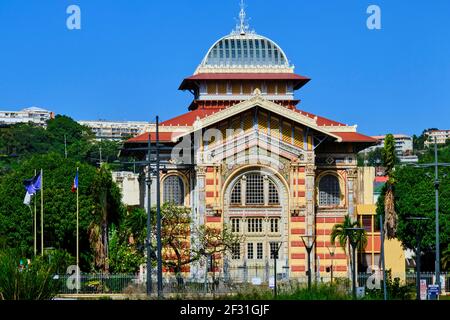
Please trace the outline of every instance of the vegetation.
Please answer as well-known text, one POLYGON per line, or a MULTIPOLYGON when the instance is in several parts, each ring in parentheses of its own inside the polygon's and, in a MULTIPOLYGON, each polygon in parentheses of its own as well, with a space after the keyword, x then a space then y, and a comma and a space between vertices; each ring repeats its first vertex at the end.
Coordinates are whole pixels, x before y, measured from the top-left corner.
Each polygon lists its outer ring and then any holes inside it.
MULTIPOLYGON (((415 296, 415 285, 401 285, 400 278, 396 278, 392 279, 392 274, 391 270, 386 270, 386 288, 387 296, 389 300, 412 300, 415 296)), ((379 289, 366 290, 366 295, 365 300, 384 300, 384 291, 379 289)), ((381 280, 381 286, 383 289, 383 284, 381 280)))
POLYGON ((71 259, 68 259, 67 254, 63 252, 54 252, 52 256, 36 257, 31 261, 27 261, 17 250, 4 250, 0 252, 0 300, 49 300, 56 296, 59 290, 60 282, 54 278, 54 275, 66 268, 67 264, 71 263, 71 259))
POLYGON ((386 170, 386 174, 389 178, 386 184, 386 188, 384 196, 384 216, 385 232, 388 239, 392 239, 396 237, 397 227, 397 214, 395 210, 394 188, 395 184, 395 179, 393 175, 396 159, 395 146, 395 142, 394 138, 392 134, 388 134, 385 139, 385 143, 384 147, 382 151, 383 159, 383 164, 386 170))
MULTIPOLYGON (((331 243, 335 243, 337 239, 339 244, 343 248, 345 252, 350 252, 350 247, 352 243, 356 244, 356 249, 360 250, 364 250, 367 244, 367 234, 364 230, 360 231, 356 230, 349 230, 349 228, 359 228, 360 226, 358 221, 353 221, 348 214, 344 219, 343 223, 336 224, 333 226, 330 238, 331 243)), ((348 268, 348 270, 353 269, 353 268, 348 268)), ((355 256, 352 257, 355 259, 355 256)))
MULTIPOLYGON (((423 236, 421 245, 425 254, 422 265, 422 270, 434 270, 435 230, 435 202, 434 173, 432 169, 418 168, 406 166, 396 167, 394 178, 396 182, 395 191, 395 209, 398 215, 398 220, 397 237, 402 243, 405 248, 414 249, 416 245, 416 232, 422 232, 423 236), (406 219, 410 217, 428 217, 429 221, 413 221, 406 219)), ((439 173, 441 178, 440 185, 440 210, 439 214, 440 220, 440 233, 441 253, 447 248, 450 243, 450 168, 440 168, 439 173)), ((377 214, 384 214, 384 193, 382 193, 377 204, 377 214)), ((442 258, 446 257, 443 253, 442 258)), ((448 263, 445 267, 449 268, 448 263)))
POLYGON ((225 227, 219 230, 204 226, 193 228, 191 224, 192 220, 190 213, 190 209, 184 207, 180 207, 167 203, 162 206, 161 214, 162 222, 162 228, 161 235, 163 248, 168 249, 165 253, 164 264, 168 269, 174 271, 179 279, 184 266, 199 260, 204 257, 213 256, 230 251, 233 244, 240 242, 240 237, 232 233, 229 229, 225 227), (186 239, 189 239, 191 234, 195 234, 198 241, 191 246, 186 239))

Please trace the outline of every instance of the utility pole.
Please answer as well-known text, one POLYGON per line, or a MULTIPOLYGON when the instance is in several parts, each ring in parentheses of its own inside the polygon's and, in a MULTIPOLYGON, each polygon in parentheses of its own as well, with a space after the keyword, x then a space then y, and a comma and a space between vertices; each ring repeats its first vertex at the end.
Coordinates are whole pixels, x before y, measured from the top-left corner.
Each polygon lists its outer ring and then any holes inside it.
POLYGON ((437 138, 435 136, 434 140, 435 144, 434 143, 435 159, 435 223, 436 233, 435 231, 436 246, 435 271, 436 283, 439 288, 439 294, 441 293, 440 272, 440 251, 439 218, 439 187, 440 183, 439 181, 438 164, 437 138))
POLYGON ((159 142, 159 115, 156 118, 156 187, 157 197, 156 201, 157 207, 157 258, 158 276, 157 274, 158 280, 158 298, 161 299, 162 297, 163 284, 162 283, 162 258, 161 227, 161 215, 160 192, 160 165, 159 142))
POLYGON ((308 272, 307 270, 308 278, 308 290, 312 289, 311 288, 311 276, 312 278, 311 269, 311 252, 314 246, 316 239, 314 235, 304 235, 306 236, 301 236, 304 246, 307 251, 308 259, 308 272), (310 243, 310 239, 312 239, 312 243, 310 243), (308 245, 305 243, 308 242, 308 245), (306 241, 304 240, 307 239, 306 241))
POLYGON ((102 148, 100 144, 99 146, 99 167, 101 167, 102 163, 102 148))
POLYGON ((151 228, 151 170, 152 172, 151 165, 151 132, 149 132, 148 143, 147 163, 148 161, 147 170, 147 176, 146 180, 147 186, 147 237, 146 241, 147 249, 147 295, 150 296, 152 292, 152 269, 151 246, 152 233, 151 228))
POLYGON ((439 189, 440 185, 439 176, 439 167, 450 167, 450 163, 438 163, 438 156, 437 139, 438 138, 434 137, 434 153, 435 159, 434 163, 430 164, 422 164, 416 165, 413 167, 423 168, 427 168, 434 167, 435 173, 434 181, 435 193, 435 243, 436 247, 435 256, 435 273, 436 283, 439 287, 439 292, 441 292, 440 269, 440 242, 439 209, 439 189))
MULTIPOLYGON (((421 300, 420 293, 420 287, 421 259, 421 243, 423 236, 423 229, 421 225, 418 229, 416 225, 415 235, 416 233, 416 259, 415 257, 416 263, 416 300, 421 300)), ((430 218, 422 217, 408 217, 407 220, 416 221, 420 221, 418 222, 430 220, 428 219, 430 218)))
POLYGON ((380 215, 380 230, 381 250, 382 267, 383 271, 383 286, 384 300, 387 300, 387 288, 386 279, 385 260, 384 241, 384 230, 383 217, 384 216, 380 215))
POLYGON ((64 139, 65 153, 65 159, 67 159, 67 143, 66 134, 64 134, 64 139))
POLYGON ((279 242, 270 242, 271 249, 271 253, 274 261, 274 297, 277 298, 277 263, 279 251, 282 245, 282 242, 278 243, 279 242))

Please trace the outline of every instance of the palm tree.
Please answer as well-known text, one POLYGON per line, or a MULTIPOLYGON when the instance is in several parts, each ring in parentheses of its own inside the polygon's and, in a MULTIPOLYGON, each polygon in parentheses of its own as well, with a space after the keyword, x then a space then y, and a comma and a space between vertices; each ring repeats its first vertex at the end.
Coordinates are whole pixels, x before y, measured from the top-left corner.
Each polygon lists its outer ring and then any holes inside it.
POLYGON ((386 235, 388 239, 396 238, 397 226, 397 215, 395 209, 395 202, 394 187, 395 181, 393 177, 395 162, 396 162, 395 143, 394 138, 392 134, 388 134, 385 139, 385 144, 382 153, 384 166, 386 169, 386 174, 389 178, 386 184, 386 189, 384 201, 385 221, 385 225, 386 235))
POLYGON ((105 163, 98 170, 91 187, 91 191, 94 196, 95 201, 94 206, 92 211, 93 215, 92 220, 88 228, 90 244, 94 254, 94 266, 99 268, 105 273, 109 273, 109 259, 108 246, 109 240, 108 238, 110 225, 114 223, 118 224, 123 207, 121 203, 121 198, 120 191, 113 181, 109 169, 105 163))
MULTIPOLYGON (((335 243, 337 239, 340 246, 343 248, 344 252, 350 251, 350 244, 352 243, 356 244, 354 249, 364 250, 367 244, 367 235, 364 229, 361 233, 361 231, 357 230, 350 230, 353 228, 360 228, 358 221, 353 221, 348 214, 344 219, 343 223, 335 224, 333 227, 330 238, 331 243, 335 243)), ((354 250, 353 255, 353 264, 349 263, 355 268, 355 261, 356 255, 354 250)), ((349 271, 352 267, 348 268, 349 271)), ((353 271, 356 272, 356 270, 353 271)))

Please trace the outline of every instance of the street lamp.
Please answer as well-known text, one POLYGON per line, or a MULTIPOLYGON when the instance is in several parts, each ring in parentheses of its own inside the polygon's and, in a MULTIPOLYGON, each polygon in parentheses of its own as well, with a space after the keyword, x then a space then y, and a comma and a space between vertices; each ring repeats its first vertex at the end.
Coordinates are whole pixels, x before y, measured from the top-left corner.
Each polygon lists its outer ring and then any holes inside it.
MULTIPOLYGON (((422 228, 417 228, 420 226, 416 226, 416 231, 415 230, 416 238, 416 290, 416 298, 417 300, 421 300, 420 293, 420 281, 421 261, 421 242, 424 235, 424 233, 418 231, 422 228)), ((429 218, 423 217, 409 217, 405 219, 407 220, 414 221, 418 221, 420 222, 429 220, 429 218)))
POLYGON ((327 248, 331 257, 331 264, 330 268, 331 276, 331 285, 333 282, 333 272, 334 258, 336 247, 335 243, 334 243, 329 246, 327 246, 327 248))
POLYGON ((305 247, 307 251, 308 257, 308 272, 307 270, 308 278, 308 290, 312 289, 311 288, 311 252, 314 246, 315 242, 316 239, 314 235, 302 235, 301 238, 305 247), (306 244, 307 242, 308 244, 308 245, 306 244), (311 241, 312 239, 312 243, 311 241))
POLYGON ((270 242, 271 256, 273 257, 274 263, 274 293, 275 299, 277 296, 277 262, 279 250, 281 248, 282 244, 282 242, 270 242))
POLYGON ((434 183, 435 193, 435 243, 436 247, 435 258, 435 271, 436 283, 439 287, 439 292, 441 292, 440 273, 440 251, 439 218, 439 190, 440 184, 438 167, 450 167, 450 163, 439 163, 438 159, 437 138, 435 136, 434 141, 434 149, 435 159, 434 163, 430 164, 424 164, 414 165, 414 167, 423 168, 434 167, 435 175, 434 183))
POLYGON ((356 228, 345 228, 345 230, 353 232, 354 237, 353 235, 352 237, 348 236, 352 249, 352 266, 353 264, 352 271, 352 284, 353 298, 356 299, 356 249, 358 242, 358 233, 363 232, 364 232, 365 228, 358 228, 354 227, 356 228))

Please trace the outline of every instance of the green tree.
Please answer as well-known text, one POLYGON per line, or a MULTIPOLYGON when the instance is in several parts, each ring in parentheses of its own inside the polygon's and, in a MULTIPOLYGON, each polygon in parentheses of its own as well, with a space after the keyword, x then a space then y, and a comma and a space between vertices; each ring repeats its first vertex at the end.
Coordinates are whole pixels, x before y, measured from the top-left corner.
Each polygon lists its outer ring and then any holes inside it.
MULTIPOLYGON (((181 273, 184 266, 208 256, 213 256, 223 254, 231 250, 232 245, 242 241, 241 237, 231 232, 226 226, 220 230, 204 226, 193 228, 191 224, 192 220, 189 208, 177 206, 166 202, 162 207, 161 212, 162 222, 161 239, 164 252, 163 263, 169 270, 173 270, 178 278, 181 279, 181 273), (189 241, 191 235, 195 235, 197 241, 191 244, 189 241)), ((156 235, 156 229, 152 233, 156 235)))
POLYGON ((94 206, 92 212, 92 219, 88 229, 90 242, 94 255, 95 266, 99 268, 104 272, 109 273, 109 260, 108 247, 109 227, 113 224, 117 225, 124 213, 124 208, 121 202, 121 194, 119 189, 112 179, 111 173, 107 164, 103 164, 98 170, 92 182, 92 188, 91 190, 94 202, 94 206))
POLYGON ((17 248, 26 256, 31 257, 33 253, 33 212, 34 202, 37 202, 37 223, 38 249, 40 253, 40 192, 32 199, 31 208, 23 204, 25 190, 22 180, 30 178, 34 175, 35 170, 43 169, 44 203, 44 246, 66 250, 75 257, 76 249, 76 195, 70 191, 77 168, 79 166, 79 226, 81 267, 85 270, 92 269, 94 265, 88 230, 93 222, 102 221, 103 192, 106 192, 108 201, 107 212, 108 223, 119 223, 115 213, 122 209, 120 192, 117 186, 112 183, 110 174, 102 172, 90 165, 77 162, 72 159, 66 159, 58 153, 51 153, 43 155, 36 155, 18 165, 17 169, 5 175, 0 178, 0 209, 0 240, 6 248, 17 248))
MULTIPOLYGON (((335 243, 337 239, 339 244, 344 250, 346 252, 350 252, 350 245, 352 242, 356 244, 356 248, 361 251, 363 251, 367 244, 367 234, 365 231, 361 232, 354 230, 349 230, 349 228, 356 228, 360 227, 358 221, 352 221, 349 215, 346 215, 344 219, 343 223, 336 224, 333 226, 330 238, 331 243, 335 243)), ((356 257, 352 257, 353 260, 356 257)))
MULTIPOLYGON (((398 220, 397 237, 402 243, 405 248, 414 249, 416 245, 416 232, 423 232, 423 237, 421 245, 426 253, 423 266, 425 271, 427 267, 431 270, 435 269, 433 265, 434 256, 431 251, 435 250, 435 202, 434 173, 432 169, 418 168, 403 166, 395 169, 394 177, 396 182, 395 191, 395 209, 398 215, 398 220), (408 220, 409 217, 425 217, 429 218, 428 222, 421 222, 408 220)), ((440 203, 439 218, 440 226, 440 236, 441 250, 444 250, 450 244, 450 168, 439 168, 439 175, 441 178, 439 197, 440 203)), ((384 194, 378 199, 377 208, 377 214, 384 214, 384 194)))
POLYGON ((395 140, 392 134, 388 134, 385 139, 385 144, 382 152, 383 158, 383 163, 386 170, 386 174, 389 178, 386 184, 386 188, 384 198, 385 202, 384 203, 385 230, 387 238, 390 239, 395 238, 397 230, 397 215, 395 211, 395 201, 394 190, 395 180, 393 174, 396 161, 395 144, 395 140))

